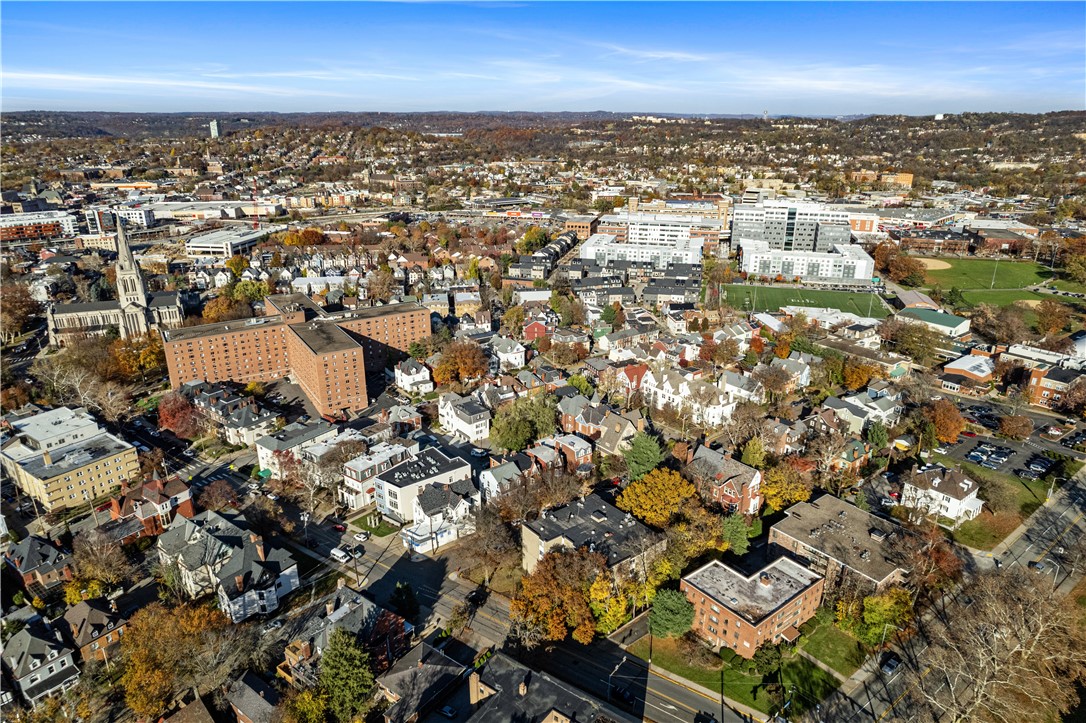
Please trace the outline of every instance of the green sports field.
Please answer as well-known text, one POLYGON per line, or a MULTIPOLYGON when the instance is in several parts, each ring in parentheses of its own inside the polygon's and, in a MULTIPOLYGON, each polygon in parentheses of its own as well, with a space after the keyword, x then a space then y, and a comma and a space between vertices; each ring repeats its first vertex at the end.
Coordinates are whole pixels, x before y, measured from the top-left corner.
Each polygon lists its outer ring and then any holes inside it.
POLYGON ((1037 293, 1027 290, 1000 290, 972 290, 963 292, 963 297, 971 307, 981 303, 1003 306, 1012 304, 1018 301, 1041 301, 1047 298, 1055 298, 1050 295, 1037 293))
POLYGON ((728 305, 744 311, 778 311, 781 307, 790 305, 832 308, 874 318, 885 318, 889 313, 877 294, 828 291, 767 286, 735 285, 726 285, 724 288, 728 305))
POLYGON ((940 285, 945 291, 955 287, 961 290, 1019 289, 1042 282, 1051 275, 1047 269, 1037 263, 1005 260, 940 258, 952 267, 948 269, 926 271, 929 287, 940 285))

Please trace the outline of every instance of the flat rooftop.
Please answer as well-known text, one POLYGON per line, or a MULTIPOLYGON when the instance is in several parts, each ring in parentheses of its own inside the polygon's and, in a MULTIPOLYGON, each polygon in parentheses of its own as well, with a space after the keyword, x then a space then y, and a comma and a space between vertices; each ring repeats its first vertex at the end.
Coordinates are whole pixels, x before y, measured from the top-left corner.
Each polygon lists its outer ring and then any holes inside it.
POLYGON ((132 445, 108 433, 103 433, 68 446, 50 451, 51 463, 45 463, 43 455, 35 455, 20 462, 20 466, 28 473, 38 479, 50 479, 80 468, 99 460, 110 457, 129 449, 135 449, 132 445))
POLYGON ((372 318, 416 311, 425 311, 428 315, 430 311, 417 302, 402 302, 351 310, 347 310, 327 315, 341 321, 348 321, 353 319, 372 318))
POLYGON ((172 329, 163 329, 162 333, 165 341, 169 342, 186 340, 268 326, 283 324, 283 317, 277 315, 219 322, 197 326, 172 329))
POLYGON ((319 355, 361 348, 361 345, 346 332, 335 324, 329 321, 317 321, 294 324, 289 327, 314 353, 319 355))
POLYGON ((599 493, 595 493, 579 501, 575 501, 563 506, 542 512, 538 518, 524 524, 546 542, 561 538, 565 539, 575 548, 587 547, 603 554, 607 559, 607 565, 611 567, 639 554, 642 550, 640 543, 651 536, 649 528, 619 508, 599 493))
POLYGON ((397 487, 406 487, 413 484, 425 482, 439 475, 445 474, 458 469, 471 467, 466 461, 458 457, 450 458, 435 448, 427 448, 414 457, 404 461, 389 470, 378 475, 383 480, 397 487))
POLYGON ((822 577, 789 558, 780 558, 748 577, 718 561, 711 562, 683 578, 683 580, 750 622, 757 624, 817 582, 822 577))
POLYGON ((786 535, 880 584, 900 567, 889 558, 895 543, 893 539, 899 532, 899 525, 874 515, 831 495, 824 495, 816 500, 797 504, 785 510, 787 517, 773 525, 773 532, 786 535))
POLYGON ((326 316, 327 312, 306 295, 301 293, 291 293, 289 294, 276 294, 265 297, 265 303, 270 305, 277 311, 281 313, 296 311, 295 307, 308 312, 306 316, 307 320, 313 316, 326 316))

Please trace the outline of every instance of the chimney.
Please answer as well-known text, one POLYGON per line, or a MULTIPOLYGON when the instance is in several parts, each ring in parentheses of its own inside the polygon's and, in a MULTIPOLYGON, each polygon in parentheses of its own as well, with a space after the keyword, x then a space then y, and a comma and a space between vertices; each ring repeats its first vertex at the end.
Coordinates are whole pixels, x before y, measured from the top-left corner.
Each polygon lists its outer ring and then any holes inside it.
POLYGON ((250 539, 256 550, 257 555, 260 561, 265 561, 265 550, 262 537, 254 533, 250 533, 250 539))
POLYGON ((347 584, 346 578, 340 576, 337 580, 337 590, 343 589, 347 584))
POLYGON ((768 574, 763 572, 759 577, 759 582, 764 586, 770 586, 772 582, 771 578, 768 574))
POLYGON ((638 432, 643 432, 645 427, 645 421, 643 416, 638 418, 636 426, 638 432))
POLYGON ((42 460, 44 465, 52 465, 52 460, 51 453, 47 450, 42 453, 42 460))
POLYGON ((483 698, 480 683, 480 677, 477 671, 473 671, 469 677, 469 703, 473 706, 477 705, 483 698))
POLYGON ((239 574, 235 576, 235 581, 237 589, 239 593, 244 591, 244 576, 239 574))
POLYGON ((527 679, 522 680, 518 687, 518 695, 521 697, 526 697, 528 690, 527 679))
POLYGON ((335 610, 336 604, 335 598, 326 602, 326 615, 331 616, 335 610))

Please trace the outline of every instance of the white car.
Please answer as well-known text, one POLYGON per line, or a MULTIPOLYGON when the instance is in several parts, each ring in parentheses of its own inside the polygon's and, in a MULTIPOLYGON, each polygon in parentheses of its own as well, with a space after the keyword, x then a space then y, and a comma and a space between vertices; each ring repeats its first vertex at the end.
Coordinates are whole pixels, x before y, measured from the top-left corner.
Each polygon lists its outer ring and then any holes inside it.
POLYGON ((254 491, 259 490, 260 486, 257 482, 252 482, 247 485, 250 490, 254 491))
POLYGON ((360 531, 352 536, 355 541, 362 542, 368 541, 370 538, 370 533, 367 531, 360 531))
POLYGON ((272 492, 268 492, 265 496, 270 500, 272 501, 276 501, 278 500, 278 496, 272 492))

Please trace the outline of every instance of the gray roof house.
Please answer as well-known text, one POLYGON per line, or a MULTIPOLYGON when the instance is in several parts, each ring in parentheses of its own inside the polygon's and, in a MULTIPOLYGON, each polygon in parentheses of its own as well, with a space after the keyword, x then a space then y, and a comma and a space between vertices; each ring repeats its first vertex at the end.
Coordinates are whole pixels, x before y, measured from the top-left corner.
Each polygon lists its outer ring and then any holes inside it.
POLYGON ((3 662, 7 667, 12 679, 27 705, 34 709, 44 698, 67 689, 78 683, 79 671, 74 661, 73 650, 65 642, 60 630, 52 628, 40 618, 35 618, 8 640, 3 649, 3 662))

